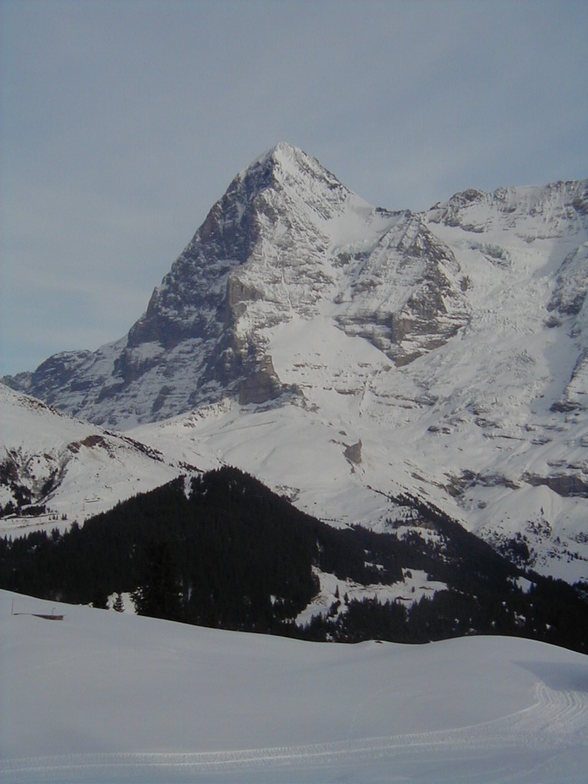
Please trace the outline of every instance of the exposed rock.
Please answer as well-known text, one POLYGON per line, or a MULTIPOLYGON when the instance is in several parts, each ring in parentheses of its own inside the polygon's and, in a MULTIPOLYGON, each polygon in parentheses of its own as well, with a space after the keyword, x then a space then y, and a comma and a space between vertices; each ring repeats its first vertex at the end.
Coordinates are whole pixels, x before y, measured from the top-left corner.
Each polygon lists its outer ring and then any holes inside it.
POLYGON ((239 386, 239 401, 242 405, 253 404, 261 404, 277 398, 283 390, 283 388, 274 370, 270 357, 266 357, 253 373, 246 376, 239 386))
POLYGON ((345 446, 344 453, 345 457, 352 463, 356 465, 361 464, 362 443, 360 439, 359 441, 353 444, 345 446))
POLYGON ((522 479, 530 485, 538 486, 543 485, 548 487, 559 495, 565 497, 579 496, 580 497, 588 497, 588 477, 584 478, 574 473, 562 473, 544 476, 533 474, 525 474, 522 479))

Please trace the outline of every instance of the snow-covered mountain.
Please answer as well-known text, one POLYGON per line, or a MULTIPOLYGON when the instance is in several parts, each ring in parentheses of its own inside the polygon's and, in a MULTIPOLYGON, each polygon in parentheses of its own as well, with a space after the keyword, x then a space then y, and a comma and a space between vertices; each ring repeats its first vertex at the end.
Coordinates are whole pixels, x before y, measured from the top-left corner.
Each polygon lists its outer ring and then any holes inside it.
POLYGON ((64 414, 35 399, 15 392, 0 384, 1 427, 0 438, 0 534, 27 532, 32 529, 67 529, 74 520, 80 522, 139 492, 145 492, 189 471, 189 467, 169 464, 160 452, 123 435, 118 435, 64 414))
POLYGON ((448 784, 473 780, 482 784, 510 781, 579 784, 585 782, 588 759, 588 663, 585 655, 529 640, 494 636, 456 639, 422 646, 369 642, 356 645, 321 645, 289 639, 215 630, 35 599, 0 591, 0 659, 2 663, 0 778, 6 784, 122 781, 165 784, 178 781, 271 784, 410 781, 416 784, 448 784), (63 620, 48 620, 37 615, 63 616, 63 620))
POLYGON ((146 311, 123 339, 93 352, 71 352, 51 357, 34 372, 7 379, 9 384, 94 423, 133 431, 133 436, 170 456, 206 468, 225 462, 240 466, 288 495, 304 510, 341 524, 358 522, 385 530, 404 513, 398 497, 406 490, 437 505, 514 557, 528 549, 530 566, 571 580, 588 579, 588 534, 585 511, 588 488, 588 304, 588 181, 462 193, 424 213, 394 212, 372 207, 351 192, 313 158, 287 144, 279 144, 238 175, 153 294, 146 311))
POLYGON ((22 374, 11 380, 11 384, 71 413, 101 424, 127 429, 137 423, 160 420, 231 393, 243 402, 261 403, 277 397, 286 388, 274 371, 263 330, 290 321, 293 316, 312 317, 323 303, 333 299, 340 289, 339 267, 349 263, 348 248, 368 250, 399 217, 374 209, 350 192, 312 158, 283 143, 238 174, 152 296, 145 314, 134 324, 125 338, 95 352, 70 352, 51 357, 32 374, 22 374))

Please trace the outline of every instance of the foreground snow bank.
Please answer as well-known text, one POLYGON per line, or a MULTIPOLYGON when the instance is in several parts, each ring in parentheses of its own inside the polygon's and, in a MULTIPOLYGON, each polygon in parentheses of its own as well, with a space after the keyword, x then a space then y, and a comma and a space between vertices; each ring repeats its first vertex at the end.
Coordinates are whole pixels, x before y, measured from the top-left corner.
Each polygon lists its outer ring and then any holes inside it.
POLYGON ((588 761, 588 657, 531 641, 502 638, 468 638, 421 646, 369 643, 351 646, 312 643, 205 629, 112 612, 56 604, 0 592, 0 779, 4 782, 174 782, 332 782, 448 782, 475 781, 584 782, 588 761), (52 614, 64 614, 62 621, 52 621, 24 613, 52 614))

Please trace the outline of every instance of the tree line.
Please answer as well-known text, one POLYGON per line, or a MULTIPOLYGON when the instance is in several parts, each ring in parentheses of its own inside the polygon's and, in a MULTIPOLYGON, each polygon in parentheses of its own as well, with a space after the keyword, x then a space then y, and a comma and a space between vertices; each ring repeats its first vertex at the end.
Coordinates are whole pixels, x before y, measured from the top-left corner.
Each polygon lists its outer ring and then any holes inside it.
POLYGON ((564 583, 535 576, 533 592, 525 594, 515 585, 520 570, 439 510, 410 497, 401 500, 412 505, 419 519, 436 532, 436 541, 419 537, 417 529, 400 539, 395 533, 375 533, 357 526, 337 530, 300 511, 252 477, 228 466, 192 479, 187 492, 184 478, 128 500, 80 525, 75 522, 67 532, 37 532, 21 538, 0 540, 0 587, 54 600, 103 606, 111 594, 131 593, 138 613, 213 627, 353 642, 373 638, 415 643, 474 633, 518 634, 588 651, 588 605, 580 593, 564 583), (425 571, 431 579, 445 582, 449 588, 406 608, 401 604, 336 597, 332 611, 303 627, 293 621, 310 602, 320 588, 313 567, 360 584, 390 584, 403 580, 403 567, 425 571))

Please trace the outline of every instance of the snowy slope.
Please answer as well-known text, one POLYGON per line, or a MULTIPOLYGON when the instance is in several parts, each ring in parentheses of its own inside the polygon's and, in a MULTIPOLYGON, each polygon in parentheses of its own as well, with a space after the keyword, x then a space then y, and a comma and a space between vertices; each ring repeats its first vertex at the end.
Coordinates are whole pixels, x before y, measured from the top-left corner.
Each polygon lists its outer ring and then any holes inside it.
POLYGON ((510 781, 577 784, 584 782, 588 759, 588 662, 586 656, 527 640, 500 638, 466 638, 420 646, 368 642, 357 645, 318 644, 200 628, 86 608, 52 604, 0 591, 0 660, 3 664, 0 697, 0 777, 5 784, 36 782, 240 782, 363 782, 404 781, 441 784, 510 781), (45 620, 26 613, 64 614, 63 621, 45 620))
POLYGON ((66 528, 75 520, 81 522, 88 517, 110 508, 119 501, 138 493, 150 490, 177 476, 184 469, 166 462, 160 453, 125 436, 117 435, 63 414, 32 398, 17 393, 0 384, 0 503, 5 513, 0 526, 1 534, 13 534, 41 528, 66 528), (45 507, 44 512, 31 516, 30 506, 45 507))
MULTIPOLYGON (((406 489, 437 504, 498 547, 506 547, 519 535, 530 549, 529 565, 571 581, 588 578, 588 544, 585 507, 588 492, 587 345, 587 258, 586 183, 561 183, 545 187, 503 189, 493 194, 469 191, 422 215, 386 214, 387 225, 375 243, 373 234, 361 249, 353 237, 344 252, 336 232, 329 237, 322 268, 336 293, 320 285, 313 307, 295 308, 277 323, 254 315, 275 301, 275 296, 249 302, 240 322, 265 350, 266 363, 283 386, 297 394, 263 410, 226 401, 222 406, 200 407, 196 416, 137 429, 138 436, 163 447, 179 438, 187 455, 195 442, 199 453, 250 470, 277 490, 282 487, 301 508, 339 523, 358 522, 379 528, 397 513, 387 497, 406 489)), ((251 282, 255 265, 246 266, 251 282)))
MULTIPOLYGON (((559 464, 559 471, 572 464, 581 477, 587 449, 580 436, 570 436, 568 427, 554 432, 545 444, 498 438, 489 440, 474 423, 462 424, 447 433, 437 431, 437 412, 411 402, 392 410, 386 418, 357 412, 361 395, 340 394, 329 388, 318 390, 335 405, 305 408, 293 402, 264 410, 241 406, 233 401, 200 409, 196 413, 132 430, 134 438, 158 446, 166 455, 208 468, 224 464, 236 465, 260 478, 264 483, 286 496, 301 509, 336 525, 360 523, 381 531, 390 530, 388 521, 402 520, 407 510, 394 499, 406 489, 446 510, 470 529, 495 542, 499 536, 511 538, 521 531, 531 549, 531 565, 539 571, 573 581, 587 578, 585 496, 563 495, 560 488, 532 482, 532 477, 559 464), (429 416, 422 418, 422 407, 429 416)), ((337 355, 327 351, 330 360, 337 355)))
POLYGON ((537 187, 502 188, 490 194, 470 189, 423 213, 393 212, 370 206, 346 188, 316 160, 288 144, 279 144, 237 175, 152 296, 145 313, 121 340, 95 351, 52 356, 32 374, 23 374, 9 382, 84 419, 126 430, 174 460, 185 460, 205 468, 227 462, 251 472, 311 513, 339 523, 358 522, 380 529, 402 512, 390 498, 406 490, 437 505, 507 553, 518 536, 529 550, 528 566, 573 581, 588 578, 588 534, 585 511, 588 488, 588 181, 566 182, 537 187))

